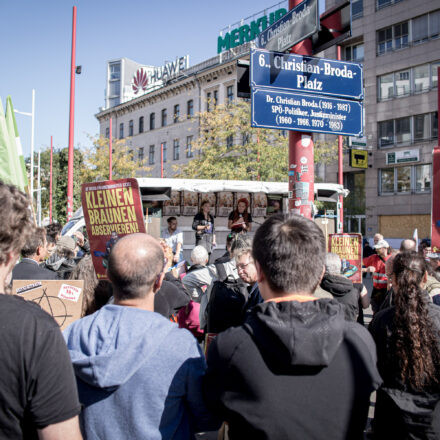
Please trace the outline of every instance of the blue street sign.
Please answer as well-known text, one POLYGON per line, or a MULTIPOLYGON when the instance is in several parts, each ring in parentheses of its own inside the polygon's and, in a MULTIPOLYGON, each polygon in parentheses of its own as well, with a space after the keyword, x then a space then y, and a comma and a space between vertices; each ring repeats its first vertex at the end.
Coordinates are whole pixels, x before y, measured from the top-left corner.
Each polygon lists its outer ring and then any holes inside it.
POLYGON ((250 81, 251 87, 268 87, 288 91, 294 91, 357 99, 363 99, 363 70, 361 65, 357 63, 344 62, 321 58, 291 54, 286 54, 258 49, 251 51, 250 62, 250 81))
POLYGON ((324 96, 299 93, 293 93, 270 89, 258 89, 252 89, 251 112, 251 126, 256 127, 293 130, 299 131, 325 133, 339 135, 362 136, 363 121, 362 102, 332 98, 324 96))
POLYGON ((317 0, 305 0, 289 11, 277 21, 260 33, 257 39, 257 44, 259 48, 265 48, 268 50, 275 50, 281 52, 286 50, 319 31, 319 27, 320 23, 318 11, 318 4, 317 0))

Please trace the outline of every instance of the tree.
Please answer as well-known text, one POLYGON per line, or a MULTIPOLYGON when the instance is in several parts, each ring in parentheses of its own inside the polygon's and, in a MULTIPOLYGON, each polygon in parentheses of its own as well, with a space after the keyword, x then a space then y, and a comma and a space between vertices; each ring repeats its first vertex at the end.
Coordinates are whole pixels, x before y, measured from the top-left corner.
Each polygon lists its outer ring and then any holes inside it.
MULTIPOLYGON (((93 139, 93 146, 84 150, 84 166, 81 173, 81 179, 82 183, 105 180, 109 179, 109 139, 102 137, 93 139)), ((126 139, 113 139, 112 148, 112 178, 117 179, 122 178, 135 177, 136 173, 142 170, 148 172, 150 169, 134 159, 133 147, 126 145, 126 139)))
MULTIPOLYGON (((200 113, 194 123, 200 123, 199 136, 193 143, 193 151, 196 157, 183 166, 173 166, 179 178, 224 179, 276 181, 288 181, 288 139, 286 131, 260 128, 252 128, 250 124, 250 103, 242 100, 238 100, 234 102, 216 106, 212 111, 200 113)), ((333 143, 320 142, 315 148, 315 157, 320 161, 333 160, 337 145, 333 143)))

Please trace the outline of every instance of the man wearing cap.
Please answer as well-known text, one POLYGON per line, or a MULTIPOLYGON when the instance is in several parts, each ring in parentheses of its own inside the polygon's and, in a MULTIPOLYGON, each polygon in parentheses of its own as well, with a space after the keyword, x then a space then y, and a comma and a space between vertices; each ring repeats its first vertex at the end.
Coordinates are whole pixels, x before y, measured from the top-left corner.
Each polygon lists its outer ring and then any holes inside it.
POLYGON ((67 279, 75 267, 77 263, 75 259, 78 249, 75 239, 69 236, 65 235, 60 238, 57 242, 56 246, 55 251, 45 263, 45 266, 49 269, 57 273, 60 279, 67 279))
POLYGON ((390 257, 390 248, 388 242, 383 239, 381 239, 373 246, 377 253, 363 259, 363 266, 364 264, 363 272, 369 272, 373 273, 373 288, 371 298, 371 305, 374 313, 380 309, 380 307, 386 296, 388 278, 386 274, 386 262, 390 257))

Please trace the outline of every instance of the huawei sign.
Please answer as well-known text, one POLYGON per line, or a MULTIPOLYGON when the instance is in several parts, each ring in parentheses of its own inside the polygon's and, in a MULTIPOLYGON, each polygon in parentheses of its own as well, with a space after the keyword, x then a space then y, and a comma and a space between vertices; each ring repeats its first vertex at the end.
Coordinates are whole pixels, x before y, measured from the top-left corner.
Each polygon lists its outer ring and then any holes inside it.
POLYGON ((134 92, 134 94, 136 94, 141 90, 145 92, 147 89, 148 83, 148 79, 147 74, 144 69, 141 68, 137 70, 137 71, 133 78, 132 88, 134 92))

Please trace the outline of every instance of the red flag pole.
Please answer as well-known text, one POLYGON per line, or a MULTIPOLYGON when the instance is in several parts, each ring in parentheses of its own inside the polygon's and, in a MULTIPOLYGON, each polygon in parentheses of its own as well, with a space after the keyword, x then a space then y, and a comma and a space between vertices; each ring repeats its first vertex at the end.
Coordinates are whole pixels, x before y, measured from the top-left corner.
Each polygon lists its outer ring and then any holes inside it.
MULTIPOLYGON (((289 131, 289 211, 298 214, 302 215, 307 218, 312 218, 312 206, 314 202, 314 146, 312 137, 312 133, 306 133, 295 131, 289 131)), ((312 43, 310 37, 292 47, 291 53, 302 55, 312 55, 312 43)), ((289 0, 289 10, 300 4, 303 0, 289 0)))
POLYGON ((109 133, 109 180, 112 180, 112 118, 110 118, 109 133))
POLYGON ((68 156, 68 171, 67 194, 67 221, 73 216, 73 178, 74 146, 74 105, 75 83, 75 66, 76 44, 76 6, 73 6, 72 29, 71 63, 70 76, 70 101, 69 124, 69 133, 68 156))
POLYGON ((51 136, 50 147, 50 179, 49 200, 49 222, 52 223, 52 208, 53 200, 52 202, 53 192, 53 136, 51 136))
MULTIPOLYGON (((343 186, 343 142, 342 135, 338 135, 338 183, 343 186)), ((337 233, 343 233, 343 195, 341 194, 339 195, 338 212, 338 216, 337 233)), ((338 44, 337 49, 337 58, 339 62, 341 59, 341 48, 338 44)))

